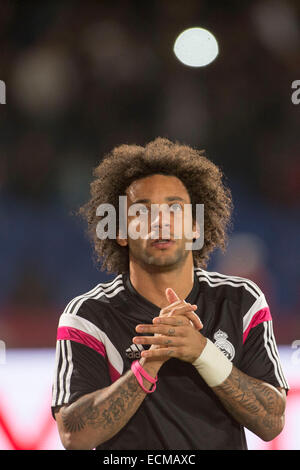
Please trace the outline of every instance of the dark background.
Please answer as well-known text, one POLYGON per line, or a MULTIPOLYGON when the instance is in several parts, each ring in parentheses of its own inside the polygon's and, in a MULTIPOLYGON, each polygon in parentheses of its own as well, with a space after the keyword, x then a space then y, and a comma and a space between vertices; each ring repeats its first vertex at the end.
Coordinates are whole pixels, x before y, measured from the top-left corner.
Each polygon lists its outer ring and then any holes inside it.
POLYGON ((214 254, 207 269, 249 278, 256 282, 264 292, 271 307, 278 344, 288 344, 300 337, 299 300, 299 282, 300 106, 292 103, 292 82, 300 78, 300 5, 298 1, 269 0, 244 2, 198 1, 83 1, 19 2, 2 0, 0 4, 1 66, 0 79, 6 83, 6 105, 0 105, 0 337, 8 347, 54 347, 58 317, 70 299, 93 288, 97 283, 112 279, 93 264, 91 246, 85 234, 85 225, 70 213, 87 200, 93 169, 111 148, 122 143, 144 144, 158 136, 175 139, 201 149, 224 171, 234 199, 234 227, 226 255, 214 254), (194 68, 185 66, 178 61, 173 52, 174 41, 183 30, 193 26, 205 27, 217 37, 220 51, 215 61, 206 67, 194 68))

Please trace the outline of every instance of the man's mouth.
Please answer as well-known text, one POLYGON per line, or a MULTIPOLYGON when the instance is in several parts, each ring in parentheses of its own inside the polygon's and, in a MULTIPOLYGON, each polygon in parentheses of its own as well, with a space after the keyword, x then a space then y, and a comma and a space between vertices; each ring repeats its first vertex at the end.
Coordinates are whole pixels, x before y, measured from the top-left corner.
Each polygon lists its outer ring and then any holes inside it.
POLYGON ((150 245, 158 249, 164 249, 168 248, 174 244, 175 243, 174 240, 169 239, 165 239, 161 238, 163 239, 158 239, 153 241, 150 245))

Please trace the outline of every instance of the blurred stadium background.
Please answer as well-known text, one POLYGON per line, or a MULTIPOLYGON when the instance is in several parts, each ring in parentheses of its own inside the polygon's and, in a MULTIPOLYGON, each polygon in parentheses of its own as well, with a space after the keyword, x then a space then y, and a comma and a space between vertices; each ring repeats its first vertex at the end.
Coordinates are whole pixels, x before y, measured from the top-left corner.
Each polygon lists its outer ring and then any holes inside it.
POLYGON ((100 271, 93 262, 92 249, 85 235, 85 227, 71 213, 87 200, 93 168, 107 151, 121 143, 143 144, 158 136, 176 139, 207 151, 208 156, 223 169, 232 190, 235 205, 233 230, 226 255, 215 252, 207 269, 250 278, 259 284, 268 299, 273 317, 275 333, 286 373, 292 387, 288 402, 287 425, 281 436, 270 443, 265 443, 249 435, 250 448, 300 449, 300 358, 296 348, 300 341, 299 293, 300 185, 300 108, 291 101, 293 80, 300 79, 300 5, 297 0, 209 1, 193 0, 177 2, 169 0, 145 2, 131 1, 43 2, 2 0, 0 5, 1 65, 0 79, 6 83, 6 105, 0 105, 0 309, 0 449, 37 448, 61 448, 54 423, 50 415, 50 399, 57 321, 62 310, 71 298, 112 277, 100 271), (206 67, 194 68, 185 66, 177 60, 172 49, 176 38, 183 30, 195 26, 205 27, 217 37, 220 51, 216 60, 206 67))

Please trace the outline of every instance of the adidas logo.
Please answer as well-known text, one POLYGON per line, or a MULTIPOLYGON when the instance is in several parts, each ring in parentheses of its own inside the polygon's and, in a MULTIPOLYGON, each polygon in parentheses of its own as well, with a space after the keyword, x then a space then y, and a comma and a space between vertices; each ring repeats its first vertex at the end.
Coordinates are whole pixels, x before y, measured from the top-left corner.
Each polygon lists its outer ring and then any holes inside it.
POLYGON ((143 346, 141 345, 132 344, 127 350, 126 348, 126 356, 130 359, 137 359, 141 358, 141 351, 144 350, 143 346))

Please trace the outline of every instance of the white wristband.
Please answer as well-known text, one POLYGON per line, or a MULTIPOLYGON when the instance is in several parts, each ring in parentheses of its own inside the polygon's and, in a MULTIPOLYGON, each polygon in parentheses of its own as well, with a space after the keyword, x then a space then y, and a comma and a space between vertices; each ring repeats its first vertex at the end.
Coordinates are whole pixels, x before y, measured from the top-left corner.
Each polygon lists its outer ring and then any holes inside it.
POLYGON ((210 387, 214 387, 219 385, 224 382, 231 372, 232 368, 232 363, 208 338, 207 342, 205 347, 200 355, 193 363, 194 366, 205 381, 210 387))

